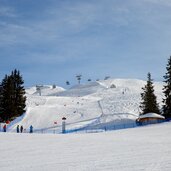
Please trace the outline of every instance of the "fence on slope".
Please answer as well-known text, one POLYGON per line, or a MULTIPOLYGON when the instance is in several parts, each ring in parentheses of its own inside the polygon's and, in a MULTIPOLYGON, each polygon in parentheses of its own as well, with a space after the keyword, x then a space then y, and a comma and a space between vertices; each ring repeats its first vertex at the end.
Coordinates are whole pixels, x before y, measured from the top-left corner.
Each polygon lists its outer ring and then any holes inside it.
MULTIPOLYGON (((100 118, 96 118, 97 120, 93 120, 95 121, 90 124, 85 125, 87 126, 77 128, 69 129, 68 130, 67 126, 70 126, 72 124, 77 123, 79 122, 69 123, 71 124, 66 124, 66 130, 65 133, 89 133, 102 132, 115 130, 131 128, 139 127, 144 126, 151 124, 155 124, 153 122, 149 122, 144 124, 139 124, 135 122, 129 123, 117 124, 111 123, 113 124, 99 124, 97 123, 98 119, 100 118)), ((46 133, 53 134, 61 134, 62 132, 62 127, 60 126, 51 126, 53 127, 49 127, 41 129, 34 129, 34 133, 43 134, 48 134, 46 133)), ((157 122, 159 123, 167 122, 171 121, 171 117, 170 119, 165 120, 161 120, 157 122)), ((2 123, 0 126, 0 132, 3 132, 2 123)), ((16 130, 8 130, 7 128, 7 132, 16 132, 16 130)), ((29 133, 29 130, 24 130, 24 133, 29 133)))

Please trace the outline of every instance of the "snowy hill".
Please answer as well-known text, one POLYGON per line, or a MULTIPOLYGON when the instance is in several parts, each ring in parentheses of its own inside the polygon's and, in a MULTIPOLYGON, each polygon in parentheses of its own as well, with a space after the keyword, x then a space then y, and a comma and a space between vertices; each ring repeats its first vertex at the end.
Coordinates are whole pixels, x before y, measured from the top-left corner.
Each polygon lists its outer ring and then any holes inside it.
MULTIPOLYGON (((83 85, 78 85, 66 90, 60 87, 53 88, 50 86, 44 86, 41 90, 42 97, 36 90, 36 87, 32 87, 26 90, 27 94, 27 109, 26 114, 16 120, 9 125, 9 129, 15 129, 16 125, 19 124, 24 126, 24 128, 29 128, 30 125, 32 125, 37 129, 55 127, 54 122, 58 123, 56 127, 57 128, 61 129, 61 118, 65 116, 67 119, 68 129, 74 129, 90 127, 98 127, 106 125, 118 124, 129 123, 134 123, 140 112, 139 106, 141 89, 146 83, 146 81, 139 80, 135 79, 110 79, 90 83, 83 85)), ((155 82, 155 92, 158 98, 158 101, 161 106, 162 98, 162 91, 163 83, 155 82)))

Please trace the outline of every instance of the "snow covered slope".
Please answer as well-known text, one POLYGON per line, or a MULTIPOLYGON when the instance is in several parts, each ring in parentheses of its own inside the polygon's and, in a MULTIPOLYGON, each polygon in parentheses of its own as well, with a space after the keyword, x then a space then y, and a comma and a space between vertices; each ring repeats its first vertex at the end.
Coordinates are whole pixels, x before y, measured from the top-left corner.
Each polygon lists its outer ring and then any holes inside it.
MULTIPOLYGON (((16 123, 16 120, 9 125, 10 129, 15 129, 16 125, 19 124, 24 126, 24 128, 29 128, 30 125, 33 125, 35 129, 54 127, 54 122, 58 122, 57 127, 61 125, 61 118, 65 116, 67 118, 66 122, 71 126, 69 127, 73 129, 78 127, 83 128, 92 125, 98 124, 98 125, 102 124, 103 125, 108 123, 113 124, 111 123, 120 124, 130 122, 134 122, 138 115, 140 111, 139 106, 141 89, 146 83, 145 81, 134 79, 112 79, 108 80, 104 80, 96 82, 92 82, 84 85, 79 85, 75 86, 68 90, 63 89, 58 87, 54 89, 48 85, 44 87, 41 92, 42 96, 39 96, 37 92, 35 87, 27 89, 27 110, 25 115, 20 119, 16 123)), ((155 92, 158 98, 158 101, 161 106, 162 96, 162 91, 163 83, 155 82, 155 92)))

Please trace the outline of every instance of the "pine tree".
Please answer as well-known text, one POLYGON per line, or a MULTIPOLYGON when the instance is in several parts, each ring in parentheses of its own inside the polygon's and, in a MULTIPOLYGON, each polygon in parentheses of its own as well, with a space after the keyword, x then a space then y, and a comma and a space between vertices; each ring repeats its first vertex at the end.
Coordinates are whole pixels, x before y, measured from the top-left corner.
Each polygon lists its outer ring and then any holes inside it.
POLYGON ((163 91, 165 98, 163 100, 164 105, 163 106, 163 115, 164 115, 166 119, 171 118, 171 55, 169 59, 168 58, 168 63, 166 67, 167 72, 166 73, 164 77, 165 81, 164 79, 165 84, 163 90, 163 91))
POLYGON ((22 76, 21 76, 19 71, 15 70, 13 71, 12 72, 10 76, 8 76, 6 75, 2 81, 1 85, 0 104, 0 117, 2 121, 12 120, 17 117, 21 115, 25 112, 25 103, 26 99, 25 94, 25 90, 23 86, 24 80, 23 82, 22 76))
POLYGON ((151 113, 151 112, 160 114, 158 113, 160 113, 159 106, 157 102, 157 99, 154 93, 153 79, 152 81, 151 76, 151 75, 149 72, 147 75, 147 85, 146 83, 145 87, 142 88, 143 92, 142 94, 141 92, 141 97, 142 101, 140 105, 141 111, 142 109, 142 113, 141 114, 151 113))
MULTIPOLYGON (((2 85, 0 83, 0 113, 2 110, 2 96, 3 98, 2 93, 2 85)), ((0 121, 1 123, 1 119, 0 117, 0 121)), ((0 115, 1 117, 1 112, 0 115)))
POLYGON ((1 105, 0 110, 1 108, 0 114, 1 114, 0 116, 2 121, 6 121, 9 120, 10 116, 11 118, 12 109, 14 105, 12 101, 13 87, 11 86, 13 86, 11 78, 9 76, 5 75, 4 79, 2 81, 1 88, 2 86, 1 97, 1 105))
POLYGON ((25 107, 26 107, 25 103, 26 101, 25 92, 24 85, 23 87, 24 82, 21 75, 20 76, 20 72, 15 69, 11 76, 14 84, 14 96, 16 109, 16 113, 14 117, 17 117, 21 115, 25 112, 25 107))

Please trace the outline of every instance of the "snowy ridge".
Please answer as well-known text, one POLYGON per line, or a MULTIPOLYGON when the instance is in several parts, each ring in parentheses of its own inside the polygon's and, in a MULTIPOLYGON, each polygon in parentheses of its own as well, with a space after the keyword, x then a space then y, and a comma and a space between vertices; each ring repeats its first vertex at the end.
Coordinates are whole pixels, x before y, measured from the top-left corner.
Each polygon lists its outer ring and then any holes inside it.
MULTIPOLYGON (((25 115, 11 124, 13 129, 15 129, 16 125, 19 124, 24 126, 24 128, 28 129, 30 125, 33 125, 35 129, 57 128, 61 128, 61 118, 65 116, 67 119, 66 121, 68 130, 81 129, 93 127, 104 127, 104 125, 120 124, 125 123, 132 123, 136 120, 139 115, 140 110, 139 108, 141 88, 146 84, 146 81, 139 80, 135 79, 110 79, 96 82, 92 82, 84 85, 78 85, 71 88, 67 90, 58 87, 54 89, 49 86, 45 86, 42 90, 42 96, 39 96, 36 92, 35 86, 26 90, 27 94, 27 110, 25 115), (57 122, 57 125, 54 125, 54 122, 57 122)), ((162 91, 163 83, 155 82, 154 84, 158 102, 162 105, 162 91)))

